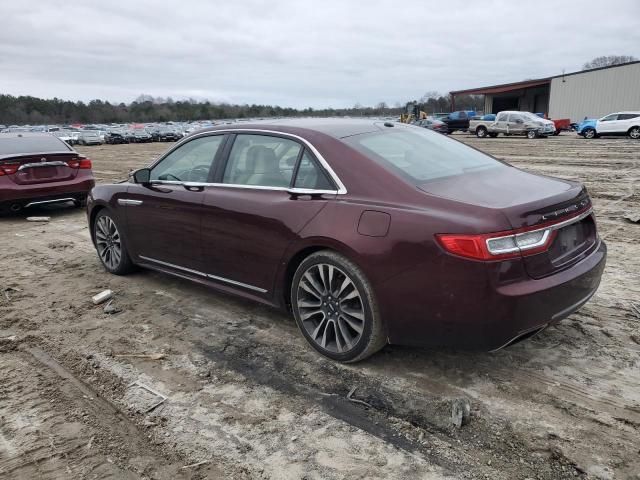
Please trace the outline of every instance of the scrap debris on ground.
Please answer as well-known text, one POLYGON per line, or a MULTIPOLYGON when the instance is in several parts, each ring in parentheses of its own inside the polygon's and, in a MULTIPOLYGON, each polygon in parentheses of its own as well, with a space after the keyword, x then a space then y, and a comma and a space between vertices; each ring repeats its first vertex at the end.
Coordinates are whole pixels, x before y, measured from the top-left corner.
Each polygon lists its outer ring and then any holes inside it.
MULTIPOLYGON (((145 270, 123 278, 106 274, 90 242, 84 212, 78 209, 43 207, 28 214, 51 217, 48 222, 28 224, 23 215, 0 219, 0 247, 7 253, 0 278, 0 477, 7 478, 335 478, 589 479, 640 479, 640 247, 637 226, 624 218, 639 209, 640 145, 628 139, 585 140, 569 134, 538 140, 515 138, 479 139, 457 133, 456 138, 533 172, 584 181, 595 203, 600 233, 609 247, 608 263, 599 292, 580 311, 534 338, 494 354, 388 347, 364 363, 343 366, 326 360, 307 347, 291 318, 282 312, 226 296, 183 280, 145 270), (113 292, 96 306, 89 299, 106 290, 113 292), (104 307, 117 305, 118 315, 108 314, 104 307)), ((121 180, 168 146, 155 143, 78 148, 91 156, 98 181, 121 180)))

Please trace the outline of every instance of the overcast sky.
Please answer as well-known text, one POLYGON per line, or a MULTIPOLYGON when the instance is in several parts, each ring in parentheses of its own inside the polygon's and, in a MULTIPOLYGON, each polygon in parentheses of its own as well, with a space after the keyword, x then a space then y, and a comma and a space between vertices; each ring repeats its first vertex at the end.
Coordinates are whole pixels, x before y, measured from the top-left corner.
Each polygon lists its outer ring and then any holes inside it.
POLYGON ((507 1, 401 0, 392 1, 308 0, 149 1, 145 0, 73 1, 2 0, 0 7, 0 93, 80 100, 97 98, 129 102, 142 93, 177 99, 190 97, 237 103, 256 103, 298 107, 337 107, 402 102, 422 96, 427 91, 447 92, 451 90, 537 78, 581 69, 584 62, 601 55, 614 54, 640 56, 640 1, 608 0, 571 2, 538 0, 534 2, 507 1))

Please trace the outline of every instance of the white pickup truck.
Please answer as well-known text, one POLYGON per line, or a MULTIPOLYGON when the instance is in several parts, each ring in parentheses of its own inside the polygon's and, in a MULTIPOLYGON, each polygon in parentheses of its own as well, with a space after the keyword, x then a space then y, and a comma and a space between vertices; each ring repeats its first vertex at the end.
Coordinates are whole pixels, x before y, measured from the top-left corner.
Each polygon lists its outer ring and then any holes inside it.
POLYGON ((524 135, 530 138, 543 137, 554 134, 556 130, 554 122, 540 117, 530 112, 512 111, 501 111, 495 117, 492 115, 486 115, 480 119, 471 119, 469 127, 469 132, 480 138, 489 136, 494 138, 501 134, 508 136, 511 135, 524 135))

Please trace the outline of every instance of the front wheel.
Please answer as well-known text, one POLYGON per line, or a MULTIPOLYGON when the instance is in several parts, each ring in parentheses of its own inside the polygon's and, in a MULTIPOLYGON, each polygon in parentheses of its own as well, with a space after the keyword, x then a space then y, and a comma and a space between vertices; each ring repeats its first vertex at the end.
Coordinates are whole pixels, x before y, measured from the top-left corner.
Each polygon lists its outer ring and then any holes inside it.
POLYGON ((584 130, 583 133, 584 138, 588 139, 592 139, 596 137, 596 133, 595 129, 591 128, 588 128, 584 130))
POLYGON ((101 262, 108 272, 117 275, 124 275, 134 270, 134 265, 127 252, 123 236, 118 226, 111 213, 106 210, 101 210, 96 216, 93 227, 94 240, 96 249, 101 262))
POLYGON ((632 127, 628 132, 629 137, 633 139, 640 139, 640 127, 639 127, 635 126, 637 127, 632 127))
POLYGON ((386 340, 373 291, 369 282, 360 268, 344 256, 331 251, 319 251, 306 258, 297 269, 293 278, 291 289, 291 301, 293 313, 298 327, 311 346, 323 355, 334 360, 347 363, 360 361, 375 353, 385 345, 386 340))

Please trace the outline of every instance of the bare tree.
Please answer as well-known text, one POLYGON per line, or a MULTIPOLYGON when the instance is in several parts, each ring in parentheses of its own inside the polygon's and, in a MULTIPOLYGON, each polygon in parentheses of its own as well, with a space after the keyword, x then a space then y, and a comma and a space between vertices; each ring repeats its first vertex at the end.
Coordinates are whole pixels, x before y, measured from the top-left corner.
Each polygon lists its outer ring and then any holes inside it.
POLYGON ((586 70, 603 67, 609 66, 618 65, 631 62, 639 60, 635 56, 621 55, 608 55, 604 56, 597 57, 590 61, 584 64, 582 70, 586 70))

